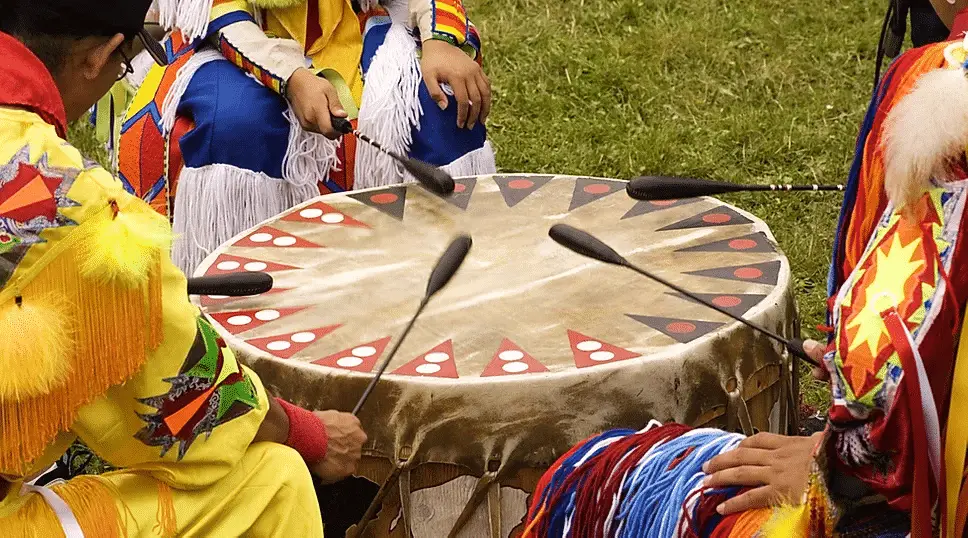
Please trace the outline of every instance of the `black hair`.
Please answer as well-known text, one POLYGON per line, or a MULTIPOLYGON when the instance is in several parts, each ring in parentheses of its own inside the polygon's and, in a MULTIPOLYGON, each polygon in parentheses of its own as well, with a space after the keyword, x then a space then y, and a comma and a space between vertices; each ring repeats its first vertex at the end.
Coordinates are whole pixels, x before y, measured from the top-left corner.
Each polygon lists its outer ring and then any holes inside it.
POLYGON ((8 5, 8 0, 0 0, 0 31, 9 34, 24 44, 30 51, 34 53, 55 77, 62 71, 71 52, 71 48, 78 38, 71 36, 51 35, 38 28, 29 20, 18 16, 17 12, 8 5))

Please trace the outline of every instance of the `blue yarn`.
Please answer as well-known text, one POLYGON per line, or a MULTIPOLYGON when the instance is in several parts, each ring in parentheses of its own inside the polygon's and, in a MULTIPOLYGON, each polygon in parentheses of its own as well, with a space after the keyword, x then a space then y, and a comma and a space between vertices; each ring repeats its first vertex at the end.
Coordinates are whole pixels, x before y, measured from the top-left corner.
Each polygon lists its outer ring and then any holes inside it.
POLYGON ((655 446, 647 455, 642 463, 631 472, 623 488, 620 507, 615 519, 620 530, 616 535, 620 538, 632 538, 674 535, 682 514, 683 506, 690 493, 699 486, 704 475, 701 469, 703 463, 738 444, 743 437, 718 430, 707 429, 693 431, 655 446), (668 470, 670 464, 691 446, 696 448, 673 469, 668 470))

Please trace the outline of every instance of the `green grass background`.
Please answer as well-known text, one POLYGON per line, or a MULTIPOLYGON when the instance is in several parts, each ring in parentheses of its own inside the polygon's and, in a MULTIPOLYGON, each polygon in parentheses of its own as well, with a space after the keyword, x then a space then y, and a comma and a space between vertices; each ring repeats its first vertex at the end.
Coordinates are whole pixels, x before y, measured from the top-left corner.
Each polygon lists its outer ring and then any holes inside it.
MULTIPOLYGON (((486 69, 493 83, 494 100, 489 125, 501 170, 576 174, 623 178, 646 174, 680 175, 752 183, 816 182, 837 184, 846 180, 856 134, 871 90, 874 56, 883 8, 881 1, 756 0, 751 2, 705 0, 465 0, 471 16, 484 36, 486 69)), ((840 196, 836 194, 783 195, 732 195, 723 198, 767 221, 792 264, 805 336, 817 336, 814 326, 824 321, 826 272, 840 196)), ((103 158, 86 126, 74 126, 71 137, 85 152, 103 158)), ((805 401, 820 405, 828 399, 822 386, 807 384, 804 389, 805 401)))

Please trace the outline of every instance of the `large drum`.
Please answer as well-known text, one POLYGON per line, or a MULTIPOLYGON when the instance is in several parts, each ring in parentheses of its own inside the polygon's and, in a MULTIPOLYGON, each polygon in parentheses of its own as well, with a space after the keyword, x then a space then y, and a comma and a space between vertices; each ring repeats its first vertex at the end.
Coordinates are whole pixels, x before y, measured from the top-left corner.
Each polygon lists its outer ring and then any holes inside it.
POLYGON ((651 419, 742 430, 786 430, 794 413, 795 381, 789 359, 774 342, 635 273, 578 256, 550 240, 547 229, 558 222, 589 230, 635 262, 723 307, 787 336, 797 331, 789 267, 764 222, 712 198, 639 203, 626 197, 624 181, 566 176, 506 175, 458 179, 455 194, 442 198, 414 184, 319 197, 246 232, 209 256, 197 274, 214 275, 242 271, 268 271, 276 280, 273 292, 243 300, 203 296, 199 301, 226 340, 276 394, 308 408, 350 410, 419 303, 436 260, 457 233, 471 233, 475 246, 450 285, 433 299, 394 359, 360 417, 370 438, 360 474, 383 487, 381 511, 369 529, 371 536, 445 537, 460 517, 464 536, 506 537, 519 530, 529 495, 542 471, 571 446, 596 432, 617 427, 643 427, 651 419))

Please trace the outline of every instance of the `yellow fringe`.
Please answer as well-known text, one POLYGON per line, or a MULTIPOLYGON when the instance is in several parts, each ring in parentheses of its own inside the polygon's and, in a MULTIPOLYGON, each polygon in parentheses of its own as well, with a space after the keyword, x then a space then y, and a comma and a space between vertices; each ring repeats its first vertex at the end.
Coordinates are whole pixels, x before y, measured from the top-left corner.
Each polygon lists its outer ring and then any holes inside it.
POLYGON ((158 481, 158 509, 156 517, 157 523, 153 530, 159 537, 166 538, 174 537, 177 531, 177 522, 172 492, 170 486, 162 481, 158 481))
POLYGON ((0 309, 0 373, 0 401, 16 402, 22 399, 44 395, 64 384, 71 370, 71 364, 68 358, 68 351, 71 347, 72 329, 68 313, 69 307, 55 295, 31 297, 30 301, 19 304, 12 302, 0 309))
MULTIPOLYGON (((51 488, 70 508, 85 535, 94 538, 126 538, 128 534, 126 521, 119 509, 120 494, 108 481, 92 476, 81 476, 51 488)), ((22 506, 14 513, 4 518, 0 518, 0 531, 5 538, 53 538, 65 536, 62 527, 55 513, 46 502, 41 495, 34 493, 29 495, 22 506)))
MULTIPOLYGON (((153 263, 148 264, 145 280, 135 287, 115 283, 95 283, 80 276, 79 260, 92 252, 77 240, 68 251, 49 260, 45 268, 19 289, 25 307, 33 307, 34 301, 50 296, 61 297, 72 309, 74 340, 69 347, 68 361, 72 368, 63 384, 46 394, 13 402, 0 401, 0 471, 10 474, 26 472, 29 463, 41 455, 46 447, 59 433, 67 430, 76 418, 78 408, 102 395, 110 387, 130 379, 144 364, 150 351, 157 348, 162 338, 162 323, 161 262, 164 250, 149 253, 153 263)), ((21 335, 5 334, 5 338, 17 338, 21 335)), ((34 371, 24 371, 23 375, 33 375, 34 371)), ((14 372, 3 371, 5 376, 14 372)))

